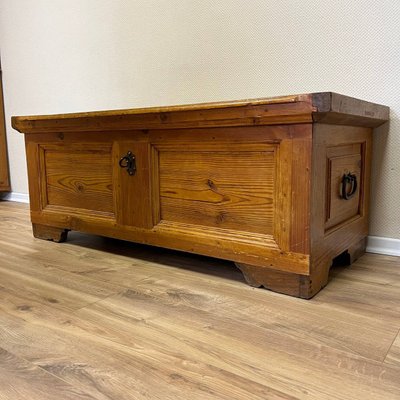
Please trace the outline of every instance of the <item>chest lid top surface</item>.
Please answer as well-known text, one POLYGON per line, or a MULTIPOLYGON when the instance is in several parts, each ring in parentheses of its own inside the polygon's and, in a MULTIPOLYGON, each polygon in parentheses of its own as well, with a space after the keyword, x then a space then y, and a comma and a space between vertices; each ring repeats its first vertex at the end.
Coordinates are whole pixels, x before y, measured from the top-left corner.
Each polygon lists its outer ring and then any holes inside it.
POLYGON ((389 120, 389 107, 331 92, 314 93, 255 99, 156 107, 49 115, 25 116, 12 116, 12 124, 13 128, 23 133, 99 131, 142 129, 165 129, 194 128, 240 126, 252 126, 319 122, 323 123, 372 127, 376 127, 389 120))

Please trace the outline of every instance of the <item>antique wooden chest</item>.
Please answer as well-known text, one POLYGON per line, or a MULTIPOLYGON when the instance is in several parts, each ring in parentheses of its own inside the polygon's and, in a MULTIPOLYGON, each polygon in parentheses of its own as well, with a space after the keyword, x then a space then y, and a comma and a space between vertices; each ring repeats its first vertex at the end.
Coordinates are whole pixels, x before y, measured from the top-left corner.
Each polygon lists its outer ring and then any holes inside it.
POLYGON ((35 237, 57 241, 65 240, 70 229, 232 260, 242 271, 249 284, 304 298, 310 298, 326 285, 332 260, 341 254, 350 263, 365 251, 365 241, 368 231, 368 209, 372 129, 388 121, 389 111, 387 107, 329 92, 264 99, 153 108, 41 116, 13 117, 12 126, 25 134, 29 181, 31 216, 35 237))

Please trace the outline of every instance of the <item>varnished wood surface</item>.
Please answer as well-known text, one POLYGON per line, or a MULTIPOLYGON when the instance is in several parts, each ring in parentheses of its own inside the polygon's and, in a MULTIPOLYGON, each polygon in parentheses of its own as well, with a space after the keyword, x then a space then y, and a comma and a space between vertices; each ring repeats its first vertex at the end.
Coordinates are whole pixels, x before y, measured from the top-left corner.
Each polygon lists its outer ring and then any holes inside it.
POLYGON ((288 96, 282 96, 266 98, 251 99, 235 100, 231 101, 211 102, 194 104, 174 105, 127 109, 101 111, 60 114, 34 116, 16 117, 16 121, 25 120, 48 119, 52 119, 76 117, 90 117, 113 116, 119 114, 123 115, 130 114, 141 114, 165 112, 186 111, 210 109, 216 109, 236 107, 243 107, 257 105, 293 103, 301 101, 309 101, 308 95, 290 95, 288 96))
POLYGON ((147 142, 137 141, 126 141, 114 143, 113 160, 113 176, 117 178, 110 187, 114 187, 115 207, 117 224, 135 226, 141 228, 151 228, 159 221, 153 221, 153 209, 152 204, 156 202, 152 200, 153 183, 150 178, 152 170, 151 159, 151 150, 147 142), (136 172, 130 176, 126 169, 122 169, 119 165, 119 160, 126 155, 130 151, 135 159, 136 172))
POLYGON ((393 400, 400 398, 399 332, 400 328, 400 258, 367 254, 348 268, 332 269, 329 285, 309 302, 244 285, 242 276, 233 263, 72 232, 68 242, 60 244, 33 239, 27 205, 0 201, 0 400, 111 399, 157 399, 296 400, 300 399, 393 400))
POLYGON ((58 145, 48 146, 40 146, 40 150, 41 164, 40 169, 43 175, 41 177, 43 197, 48 205, 53 206, 64 206, 67 204, 72 207, 84 210, 93 210, 112 214, 114 210, 113 206, 111 144, 107 146, 98 145, 94 148, 87 145, 77 144, 66 149, 62 146, 58 145))
MULTIPOLYGON (((358 246, 368 234, 369 194, 372 142, 372 133, 370 128, 360 127, 352 127, 324 124, 315 124, 313 128, 313 166, 311 212, 311 230, 312 234, 311 249, 313 256, 313 270, 322 272, 330 267, 332 259, 352 247, 358 246), (353 199, 349 200, 338 199, 332 188, 327 188, 327 182, 349 171, 348 168, 329 168, 328 160, 336 160, 336 167, 342 164, 341 158, 350 154, 354 157, 353 145, 360 147, 355 159, 363 162, 354 171, 359 178, 358 193, 353 199), (327 218, 330 212, 331 219, 327 218)), ((336 180, 337 191, 340 187, 339 181, 336 180)))
POLYGON ((312 102, 317 111, 313 113, 313 120, 317 122, 333 124, 372 127, 376 127, 389 119, 389 107, 373 103, 355 98, 332 92, 312 93, 312 102))
POLYGON ((274 202, 275 190, 275 170, 277 146, 266 145, 262 143, 251 147, 245 144, 240 144, 235 146, 222 144, 207 151, 200 146, 190 148, 178 146, 172 149, 157 147, 159 158, 159 173, 161 220, 176 221, 183 223, 231 229, 239 231, 248 231, 264 234, 273 234, 275 206, 274 202))
POLYGON ((88 232, 216 257, 224 258, 252 265, 267 265, 272 268, 304 274, 309 272, 308 215, 310 160, 311 124, 295 125, 197 129, 131 131, 127 132, 104 132, 52 134, 28 134, 26 138, 32 222, 36 225, 61 228, 60 234, 66 229, 88 232), (129 150, 135 155, 137 170, 132 176, 119 166, 119 161, 129 150), (94 162, 89 162, 90 151, 94 162), (92 179, 98 173, 99 180, 92 179), (59 155, 53 154, 59 148, 59 155))
POLYGON ((331 92, 301 94, 278 97, 183 105, 89 112, 49 115, 25 116, 12 116, 12 125, 15 130, 27 133, 91 131, 145 129, 162 129, 195 127, 276 125, 274 124, 303 123, 315 121, 374 127, 381 125, 389 119, 389 108, 385 106, 331 92))
POLYGON ((362 171, 362 167, 365 163, 365 146, 360 143, 355 143, 357 144, 329 146, 326 151, 328 174, 326 200, 326 220, 325 229, 327 230, 360 214, 360 189, 365 184, 362 181, 363 176, 362 171), (353 196, 347 200, 343 200, 341 191, 343 174, 350 172, 355 175, 357 180, 357 189, 353 196))
POLYGON ((357 140, 359 130, 371 133, 372 128, 388 121, 389 108, 334 93, 327 92, 265 99, 86 113, 16 117, 12 119, 13 128, 25 133, 31 203, 31 219, 36 232, 46 225, 59 230, 60 238, 66 229, 98 234, 231 260, 243 265, 242 270, 251 273, 246 279, 256 285, 284 292, 286 272, 293 273, 288 294, 310 298, 327 284, 332 259, 362 242, 367 233, 367 188, 369 184, 370 145, 365 138, 360 144, 357 140), (337 193, 341 175, 357 172, 360 184, 357 196, 344 206, 342 198, 337 193), (125 155, 131 152, 136 160, 136 173, 128 175, 118 165, 125 155), (315 141, 321 131, 326 133, 327 142, 321 144, 321 152, 315 149, 315 141), (348 161, 347 146, 359 148, 348 161), (314 227, 320 220, 325 224, 321 233, 314 227), (100 159, 82 148, 89 149, 96 154, 103 148, 100 159), (330 162, 328 174, 324 172, 327 156, 330 162), (327 145, 337 147, 330 155, 327 145))

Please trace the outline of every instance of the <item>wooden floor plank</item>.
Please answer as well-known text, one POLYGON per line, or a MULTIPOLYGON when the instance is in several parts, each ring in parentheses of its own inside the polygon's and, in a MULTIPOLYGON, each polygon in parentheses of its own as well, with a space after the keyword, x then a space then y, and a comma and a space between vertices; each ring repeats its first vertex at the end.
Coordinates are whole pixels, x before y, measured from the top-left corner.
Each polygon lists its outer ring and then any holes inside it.
POLYGON ((370 254, 366 254, 349 268, 340 271, 341 273, 333 277, 330 282, 319 295, 315 297, 314 304, 326 305, 339 311, 350 312, 356 315, 363 315, 381 321, 399 328, 400 320, 400 288, 398 284, 399 277, 396 270, 400 268, 400 257, 391 257, 393 260, 393 264, 391 276, 385 277, 385 270, 376 272, 376 257, 370 254), (369 278, 363 275, 363 271, 367 265, 374 265, 369 272, 373 275, 383 276, 386 278, 369 278), (382 284, 385 279, 388 279, 388 283, 382 284), (362 269, 358 268, 360 264, 364 267, 362 269))
POLYGON ((367 254, 350 267, 332 270, 330 284, 313 299, 306 301, 247 286, 238 270, 229 262, 71 232, 68 243, 58 244, 32 238, 28 206, 0 201, 0 348, 4 355, 0 365, 5 371, 0 379, 0 399, 20 400, 31 390, 33 400, 40 397, 41 390, 49 385, 54 389, 49 398, 68 399, 71 393, 78 399, 202 399, 274 400, 377 399, 392 400, 400 398, 399 332, 400 326, 399 288, 400 258, 367 254), (38 381, 29 386, 33 373, 38 381))
POLYGON ((400 332, 399 332, 394 341, 385 359, 385 363, 396 366, 400 368, 400 332))
POLYGON ((60 379, 27 361, 17 357, 0 347, 0 400, 54 400, 60 397, 62 393, 62 400, 95 400, 95 398, 84 392, 79 390, 60 379))
POLYGON ((156 378, 161 382, 176 378, 180 393, 174 393, 175 398, 186 398, 189 389, 195 399, 199 387, 208 394, 209 398, 262 398, 268 393, 273 394, 278 398, 291 398, 292 392, 296 398, 318 399, 325 395, 332 399, 351 398, 396 398, 395 382, 400 370, 387 367, 343 354, 333 354, 331 349, 303 344, 302 358, 299 351, 294 352, 298 345, 291 340, 253 327, 250 335, 243 336, 243 332, 250 332, 247 326, 216 318, 206 313, 194 313, 186 306, 168 307, 169 317, 160 317, 160 311, 165 305, 140 293, 130 291, 123 295, 119 295, 78 311, 79 318, 73 315, 67 320, 59 320, 59 310, 50 309, 42 304, 20 307, 9 299, 8 303, 14 304, 8 310, 2 309, 2 315, 8 314, 10 321, 22 315, 29 325, 26 329, 20 326, 9 325, 14 337, 0 336, 1 340, 9 343, 12 339, 12 346, 19 354, 70 383, 93 394, 93 390, 99 390, 103 395, 109 386, 120 396, 117 387, 126 385, 125 379, 117 384, 112 377, 105 376, 105 371, 116 368, 125 372, 116 379, 126 378, 126 373, 146 380, 149 385, 156 378), (321 362, 325 363, 325 370, 317 371, 321 362), (228 397, 217 395, 217 391, 226 392, 228 397), (227 378, 235 383, 235 389, 231 388, 227 378), (351 387, 354 397, 346 397, 351 387), (204 374, 209 377, 210 383, 203 379, 204 374), (68 346, 68 358, 64 353, 68 346), (111 355, 113 363, 107 362, 111 355), (96 359, 96 369, 92 364, 96 359), (142 369, 147 374, 143 378, 142 369), (106 382, 104 388, 100 382, 106 382), (241 381, 244 387, 240 390, 241 381))
POLYGON ((0 265, 0 285, 19 294, 22 288, 25 294, 29 294, 29 297, 45 303, 51 304, 55 307, 70 310, 75 310, 118 292, 121 288, 112 284, 108 284, 86 277, 76 275, 58 269, 51 265, 43 265, 32 258, 26 259, 20 256, 18 264, 13 256, 8 256, 7 259, 3 259, 0 265))
MULTIPOLYGON (((239 322, 223 316, 216 316, 208 312, 195 311, 189 306, 183 305, 177 300, 164 303, 159 297, 155 297, 133 290, 129 290, 124 294, 111 297, 92 306, 79 310, 78 314, 83 318, 114 329, 120 333, 124 331, 125 318, 133 318, 146 322, 146 331, 141 334, 135 330, 135 342, 150 336, 153 344, 159 341, 160 347, 172 340, 171 349, 181 349, 184 353, 196 355, 196 359, 203 361, 260 383, 274 379, 281 390, 291 390, 300 398, 320 398, 329 393, 329 398, 348 398, 348 389, 353 388, 354 398, 367 398, 372 395, 376 398, 385 398, 396 385, 400 374, 398 369, 386 369, 379 363, 322 345, 315 342, 295 339, 291 336, 239 322), (321 372, 318 367, 322 362, 325 366, 321 372), (167 305, 168 315, 161 310, 167 305), (291 382, 290 389, 282 382, 291 382), (386 387, 380 394, 379 387, 386 387), (323 384, 326 376, 331 377, 323 384), (357 381, 357 391, 353 386, 357 381), (369 388, 374 381, 374 389, 369 388), (309 370, 314 371, 310 377, 309 370), (179 326, 179 334, 175 326, 179 326), (146 309, 140 306, 146 304, 146 309)), ((397 389, 393 389, 393 398, 400 394, 397 389)), ((126 331, 123 341, 130 337, 126 331)))
MULTIPOLYGON (((366 257, 361 258, 350 268, 344 268, 346 272, 346 279, 349 280, 363 282, 378 285, 383 289, 386 287, 400 287, 400 261, 399 257, 368 253, 366 257)), ((343 270, 343 268, 338 268, 333 270, 331 275, 336 276, 340 275, 343 270)))
MULTIPOLYGON (((365 282, 358 283, 350 279, 355 289, 352 294, 352 299, 343 306, 340 299, 335 303, 325 301, 323 292, 315 298, 311 304, 287 297, 252 289, 242 284, 243 279, 240 273, 228 262, 150 248, 138 250, 136 246, 117 241, 104 240, 96 243, 101 249, 105 242, 107 249, 112 253, 118 252, 119 245, 122 253, 112 257, 113 261, 101 262, 102 253, 96 255, 96 248, 85 250, 79 266, 65 262, 59 267, 67 269, 71 268, 83 275, 124 287, 132 287, 142 284, 156 289, 161 287, 161 294, 168 292, 170 296, 181 294, 181 301, 188 301, 201 298, 212 285, 219 297, 220 304, 216 311, 222 313, 234 311, 242 318, 253 319, 255 323, 266 323, 257 319, 258 315, 269 314, 268 324, 273 324, 276 329, 286 332, 290 330, 291 334, 311 336, 324 343, 335 345, 359 355, 367 355, 371 358, 383 361, 395 333, 399 327, 398 304, 391 305, 397 301, 398 295, 396 287, 387 285, 393 298, 392 302, 386 300, 385 295, 381 295, 379 285, 369 285, 368 299, 370 303, 368 307, 360 307, 362 292, 365 282), (298 304, 302 304, 302 318, 298 319, 298 304), (187 286, 191 287, 190 294, 184 294, 187 286), (169 276, 173 270, 174 276, 172 281, 169 276), (382 315, 382 308, 387 312, 382 315), (315 303, 319 303, 319 307, 315 307, 315 303)), ((200 306, 211 308, 215 308, 215 302, 211 301, 200 306)), ((374 271, 365 267, 362 272, 373 277, 374 271)), ((341 274, 352 273, 352 268, 342 270, 341 274)), ((335 281, 341 280, 340 274, 336 274, 335 281)), ((366 255, 363 260, 374 255, 366 255)), ((346 289, 346 281, 341 288, 346 289)), ((329 290, 326 296, 332 296, 329 290)), ((397 267, 393 264, 392 270, 397 267)))
MULTIPOLYGON (((5 346, 12 347, 16 353, 70 384, 99 398, 122 399, 150 398, 159 399, 249 399, 295 399, 294 397, 260 384, 191 358, 189 354, 181 358, 177 353, 168 349, 167 339, 161 350, 153 346, 151 338, 145 346, 136 336, 137 332, 133 317, 128 325, 130 340, 129 345, 111 339, 119 335, 118 328, 112 329, 113 335, 107 340, 105 333, 109 327, 96 325, 87 320, 78 318, 42 304, 31 302, 22 307, 15 296, 3 289, 2 294, 0 321, 0 340, 5 346)), ((135 321, 141 326, 141 321, 135 321)))
POLYGON ((351 310, 337 309, 326 303, 316 307, 315 302, 307 302, 286 296, 251 288, 238 281, 212 277, 206 274, 209 267, 223 268, 228 269, 233 267, 212 259, 213 265, 206 265, 208 260, 202 260, 204 273, 194 273, 183 268, 177 268, 180 263, 178 259, 172 269, 155 263, 150 263, 126 267, 110 267, 102 270, 87 272, 87 276, 144 291, 167 302, 178 302, 189 305, 194 308, 212 312, 219 316, 229 315, 234 319, 267 328, 305 340, 310 340, 379 361, 383 361, 398 329, 398 323, 391 324, 374 317, 356 314, 351 310), (172 270, 174 279, 170 279, 172 270))

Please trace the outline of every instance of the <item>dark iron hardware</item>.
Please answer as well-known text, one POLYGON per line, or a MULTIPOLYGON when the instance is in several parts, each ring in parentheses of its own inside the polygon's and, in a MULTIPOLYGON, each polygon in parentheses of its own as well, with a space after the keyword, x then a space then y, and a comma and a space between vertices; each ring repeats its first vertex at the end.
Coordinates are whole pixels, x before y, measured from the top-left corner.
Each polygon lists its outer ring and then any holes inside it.
POLYGON ((134 175, 136 172, 136 164, 135 155, 130 151, 128 151, 126 155, 120 159, 119 164, 120 167, 122 168, 126 168, 127 171, 129 175, 134 175))
POLYGON ((343 175, 341 185, 341 197, 346 200, 348 200, 354 196, 357 190, 357 178, 356 174, 348 173, 343 175))

